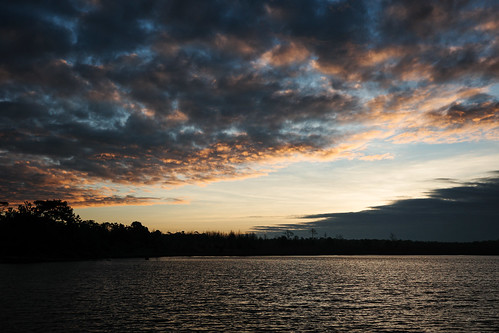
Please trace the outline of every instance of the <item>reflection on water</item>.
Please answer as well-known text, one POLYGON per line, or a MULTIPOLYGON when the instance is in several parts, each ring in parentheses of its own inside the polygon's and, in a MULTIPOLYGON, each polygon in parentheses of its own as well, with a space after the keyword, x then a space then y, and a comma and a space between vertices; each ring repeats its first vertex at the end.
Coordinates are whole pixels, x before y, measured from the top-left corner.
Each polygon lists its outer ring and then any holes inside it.
POLYGON ((202 330, 213 331, 379 331, 415 331, 482 332, 499 330, 499 257, 431 256, 398 257, 394 256, 363 256, 349 257, 326 256, 320 257, 186 258, 163 258, 147 260, 130 260, 12 265, 0 264, 0 332, 50 331, 69 332, 182 331, 202 330))

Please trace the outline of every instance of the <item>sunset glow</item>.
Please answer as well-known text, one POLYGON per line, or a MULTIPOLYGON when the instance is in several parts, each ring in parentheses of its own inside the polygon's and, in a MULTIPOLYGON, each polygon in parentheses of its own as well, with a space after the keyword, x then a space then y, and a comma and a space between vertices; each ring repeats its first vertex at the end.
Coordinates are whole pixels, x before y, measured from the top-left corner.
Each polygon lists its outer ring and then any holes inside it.
MULTIPOLYGON (((76 1, 53 4, 49 2, 18 4, 15 0, 1 5, 0 118, 0 200, 16 206, 27 200, 63 199, 69 203, 83 219, 124 222, 141 221, 145 226, 165 232, 210 230, 273 233, 288 229, 307 230, 301 223, 339 217, 337 213, 363 212, 374 207, 396 207, 417 198, 448 200, 452 188, 491 188, 499 183, 499 3, 495 1, 216 1, 76 1)), ((336 233, 328 224, 312 224, 321 232, 336 233)), ((495 190, 483 193, 483 198, 499 198, 495 190)), ((354 237, 370 237, 357 232, 354 237)))

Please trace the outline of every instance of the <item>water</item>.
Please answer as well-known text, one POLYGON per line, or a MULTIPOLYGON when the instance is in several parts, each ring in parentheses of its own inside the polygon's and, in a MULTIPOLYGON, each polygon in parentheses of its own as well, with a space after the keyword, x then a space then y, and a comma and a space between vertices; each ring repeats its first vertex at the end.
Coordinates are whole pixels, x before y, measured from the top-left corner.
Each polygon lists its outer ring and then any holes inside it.
POLYGON ((0 332, 88 332, 221 331, 311 331, 442 332, 476 332, 499 331, 499 257, 435 256, 357 256, 351 257, 326 256, 322 257, 178 258, 141 259, 12 265, 0 264, 0 332))

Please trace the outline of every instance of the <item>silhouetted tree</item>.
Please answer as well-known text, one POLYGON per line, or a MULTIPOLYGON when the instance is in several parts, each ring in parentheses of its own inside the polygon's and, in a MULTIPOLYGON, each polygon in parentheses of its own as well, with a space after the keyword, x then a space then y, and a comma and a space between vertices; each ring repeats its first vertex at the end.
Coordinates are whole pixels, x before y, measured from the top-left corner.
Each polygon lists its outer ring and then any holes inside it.
POLYGON ((47 200, 45 201, 26 202, 15 209, 11 207, 0 212, 0 261, 83 259, 113 257, 146 257, 172 255, 277 255, 334 254, 499 254, 499 240, 481 242, 461 243, 418 242, 397 240, 392 233, 391 240, 375 240, 371 239, 347 240, 339 235, 334 238, 316 238, 317 230, 311 229, 311 238, 293 237, 292 231, 287 231, 281 236, 274 238, 252 234, 209 232, 202 233, 192 232, 162 233, 158 231, 151 232, 140 222, 134 220, 129 227, 119 223, 104 222, 100 224, 92 220, 81 220, 67 203, 59 200, 47 200))
POLYGON ((8 202, 0 202, 0 222, 2 218, 3 219, 5 215, 5 211, 9 210, 8 209, 8 205, 9 206, 8 202))
POLYGON ((81 222, 80 217, 76 215, 66 201, 56 200, 47 200, 43 201, 39 200, 34 202, 35 206, 33 208, 35 216, 40 216, 51 220, 57 222, 68 223, 66 224, 72 223, 81 222))
POLYGON ((313 228, 310 230, 311 236, 311 238, 314 239, 314 236, 317 235, 317 231, 313 228))

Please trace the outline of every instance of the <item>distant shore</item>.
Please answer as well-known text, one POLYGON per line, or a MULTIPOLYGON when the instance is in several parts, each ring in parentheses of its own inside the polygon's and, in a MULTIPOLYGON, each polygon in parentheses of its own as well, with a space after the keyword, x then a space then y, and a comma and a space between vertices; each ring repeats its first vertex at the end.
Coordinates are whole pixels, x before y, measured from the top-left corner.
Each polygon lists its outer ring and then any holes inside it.
POLYGON ((320 238, 314 239, 308 238, 288 239, 281 237, 270 239, 264 239, 250 234, 230 235, 214 234, 210 235, 189 233, 162 234, 163 244, 161 248, 142 247, 126 250, 122 250, 110 248, 100 253, 89 253, 83 249, 66 254, 46 252, 42 254, 20 253, 3 253, 0 257, 0 263, 14 263, 19 264, 28 263, 91 260, 99 260, 123 258, 145 258, 185 256, 236 256, 240 257, 251 256, 269 256, 276 255, 283 256, 304 255, 397 255, 401 256, 412 255, 499 255, 499 240, 463 243, 457 242, 448 243, 444 242, 430 242, 399 240, 380 240, 372 239, 352 240, 329 238, 320 238))

